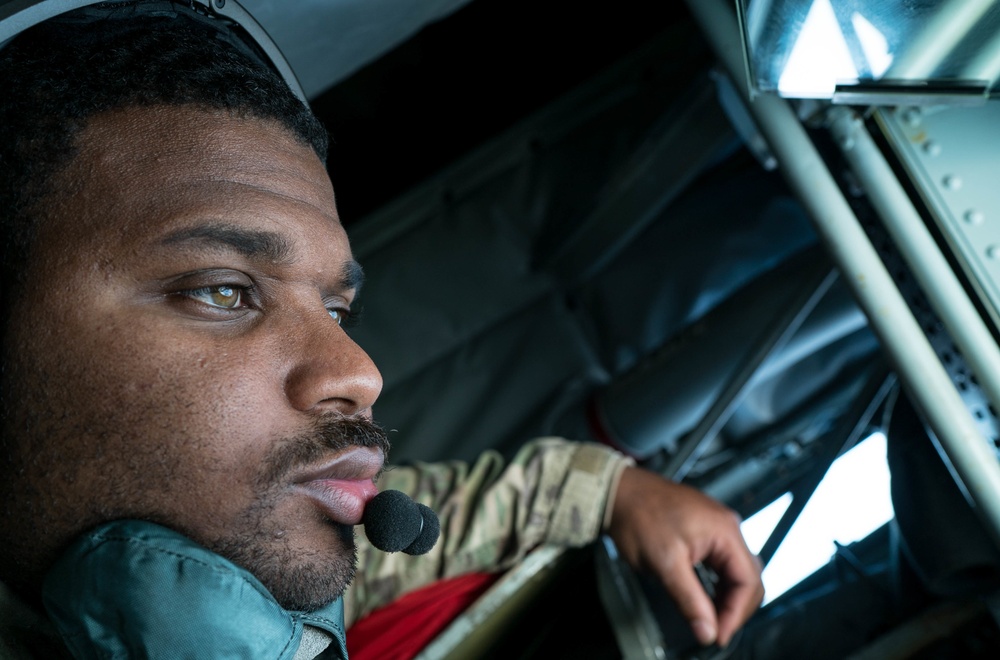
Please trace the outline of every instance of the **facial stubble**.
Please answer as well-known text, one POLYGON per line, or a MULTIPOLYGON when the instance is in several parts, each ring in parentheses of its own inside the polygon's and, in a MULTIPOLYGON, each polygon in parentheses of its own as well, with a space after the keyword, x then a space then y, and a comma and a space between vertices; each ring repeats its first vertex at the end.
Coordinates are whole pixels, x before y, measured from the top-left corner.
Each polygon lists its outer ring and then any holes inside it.
POLYGON ((258 578, 285 609, 296 611, 311 611, 323 606, 341 596, 354 577, 357 569, 357 550, 353 526, 322 519, 321 523, 331 529, 335 547, 318 552, 294 547, 291 541, 292 536, 275 514, 277 504, 292 472, 315 463, 332 454, 355 447, 378 448, 387 456, 389 449, 387 434, 379 425, 363 417, 333 418, 317 426, 313 432, 282 441, 270 453, 254 490, 259 494, 254 504, 244 511, 235 525, 231 534, 204 542, 208 548, 248 570, 258 578))

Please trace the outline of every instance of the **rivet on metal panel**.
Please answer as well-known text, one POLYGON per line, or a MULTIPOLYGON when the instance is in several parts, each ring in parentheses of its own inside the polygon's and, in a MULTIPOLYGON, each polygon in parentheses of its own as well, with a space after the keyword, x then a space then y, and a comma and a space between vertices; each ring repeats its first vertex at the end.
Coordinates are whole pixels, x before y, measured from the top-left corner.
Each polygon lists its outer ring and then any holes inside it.
POLYGON ((941 148, 940 143, 932 140, 928 140, 928 141, 924 143, 923 148, 924 152, 928 155, 933 157, 938 156, 941 152, 941 148))
POLYGON ((949 174, 944 177, 942 181, 945 188, 952 191, 958 191, 962 186, 962 179, 958 176, 949 174))
POLYGON ((921 112, 919 108, 911 107, 902 111, 901 118, 907 125, 914 128, 920 125, 922 117, 921 112))
POLYGON ((996 245, 992 245, 987 248, 986 253, 987 257, 993 260, 1000 259, 1000 246, 996 245))
POLYGON ((964 218, 967 223, 973 225, 979 225, 983 223, 985 219, 984 213, 978 210, 974 209, 967 210, 964 215, 964 218))

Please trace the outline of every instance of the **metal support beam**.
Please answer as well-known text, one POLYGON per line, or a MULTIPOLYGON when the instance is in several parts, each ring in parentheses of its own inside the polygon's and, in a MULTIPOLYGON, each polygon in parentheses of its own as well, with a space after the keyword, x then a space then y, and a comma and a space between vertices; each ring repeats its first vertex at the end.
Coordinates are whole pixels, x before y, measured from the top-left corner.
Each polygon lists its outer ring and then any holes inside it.
POLYGON ((837 107, 829 112, 830 131, 893 241, 935 311, 994 406, 1000 410, 1000 351, 987 325, 969 297, 954 271, 920 216, 893 170, 873 140, 860 117, 852 109, 837 107))
POLYGON ((848 411, 843 416, 841 421, 830 434, 832 439, 822 453, 814 458, 810 471, 799 483, 792 494, 792 502, 777 524, 758 555, 764 565, 768 564, 833 463, 838 457, 853 447, 862 437, 869 425, 873 416, 882 404, 896 380, 885 364, 880 364, 876 368, 848 411))
POLYGON ((784 312, 771 322, 757 344, 744 359, 699 423, 687 436, 671 458, 662 475, 679 482, 684 480, 712 439, 716 437, 742 400, 754 376, 768 357, 784 346, 800 327, 836 279, 836 273, 821 264, 805 282, 799 294, 789 303, 784 312))
MULTIPOLYGON (((972 497, 995 540, 1000 544, 1000 465, 991 446, 981 434, 955 387, 808 135, 793 111, 785 101, 773 95, 759 95, 750 104, 750 110, 772 147, 787 181, 809 210, 815 225, 878 335, 902 379, 916 399, 972 497)), ((739 29, 732 7, 723 0, 688 0, 689 7, 729 72, 735 77, 743 74, 742 49, 739 29)))

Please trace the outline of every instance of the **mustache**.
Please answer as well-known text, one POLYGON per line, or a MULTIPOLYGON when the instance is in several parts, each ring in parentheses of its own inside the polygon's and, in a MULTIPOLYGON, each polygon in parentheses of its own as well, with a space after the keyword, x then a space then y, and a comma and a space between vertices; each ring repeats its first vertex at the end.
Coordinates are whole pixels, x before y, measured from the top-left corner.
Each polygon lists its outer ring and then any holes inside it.
POLYGON ((391 445, 386 431, 377 423, 364 417, 348 417, 339 416, 322 420, 311 430, 283 441, 274 448, 266 459, 267 468, 261 478, 262 485, 271 485, 282 482, 283 478, 299 469, 320 461, 334 453, 356 447, 381 449, 387 462, 391 445))

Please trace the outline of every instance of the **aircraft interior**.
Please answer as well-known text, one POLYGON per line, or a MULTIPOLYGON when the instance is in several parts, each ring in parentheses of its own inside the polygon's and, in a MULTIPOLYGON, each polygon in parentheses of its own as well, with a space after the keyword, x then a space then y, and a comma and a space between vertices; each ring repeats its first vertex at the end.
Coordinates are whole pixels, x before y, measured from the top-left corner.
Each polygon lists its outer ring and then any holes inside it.
MULTIPOLYGON (((488 624, 474 614, 438 643, 425 657, 912 658, 990 657, 999 645, 997 536, 994 519, 997 427, 991 369, 998 328, 989 252, 1000 201, 987 178, 1000 150, 996 57, 1000 7, 986 2, 973 21, 946 1, 906 12, 905 3, 705 2, 659 6, 632 1, 610 7, 478 0, 452 4, 392 45, 309 96, 334 138, 330 166, 342 216, 368 276, 356 338, 381 367, 386 383, 376 414, 394 433, 394 461, 468 459, 489 448, 510 456, 528 437, 556 435, 611 444, 663 474, 703 489, 748 517, 788 493, 793 501, 760 552, 767 564, 834 460, 875 431, 886 435, 894 518, 863 539, 835 547, 826 566, 767 604, 728 649, 698 650, 662 593, 618 562, 612 546, 565 558, 529 577, 546 585, 488 624), (828 73, 801 74, 795 43, 816 40, 824 17, 840 28, 840 45, 816 44, 828 73), (920 62, 915 54, 937 48, 937 61, 920 62), (948 41, 942 24, 963 32, 948 41), (743 47, 758 41, 757 60, 743 47)), ((367 15, 372 35, 405 29, 367 15)), ((347 42, 363 30, 348 24, 335 28, 347 42)), ((315 52, 307 70, 323 66, 315 52)))

